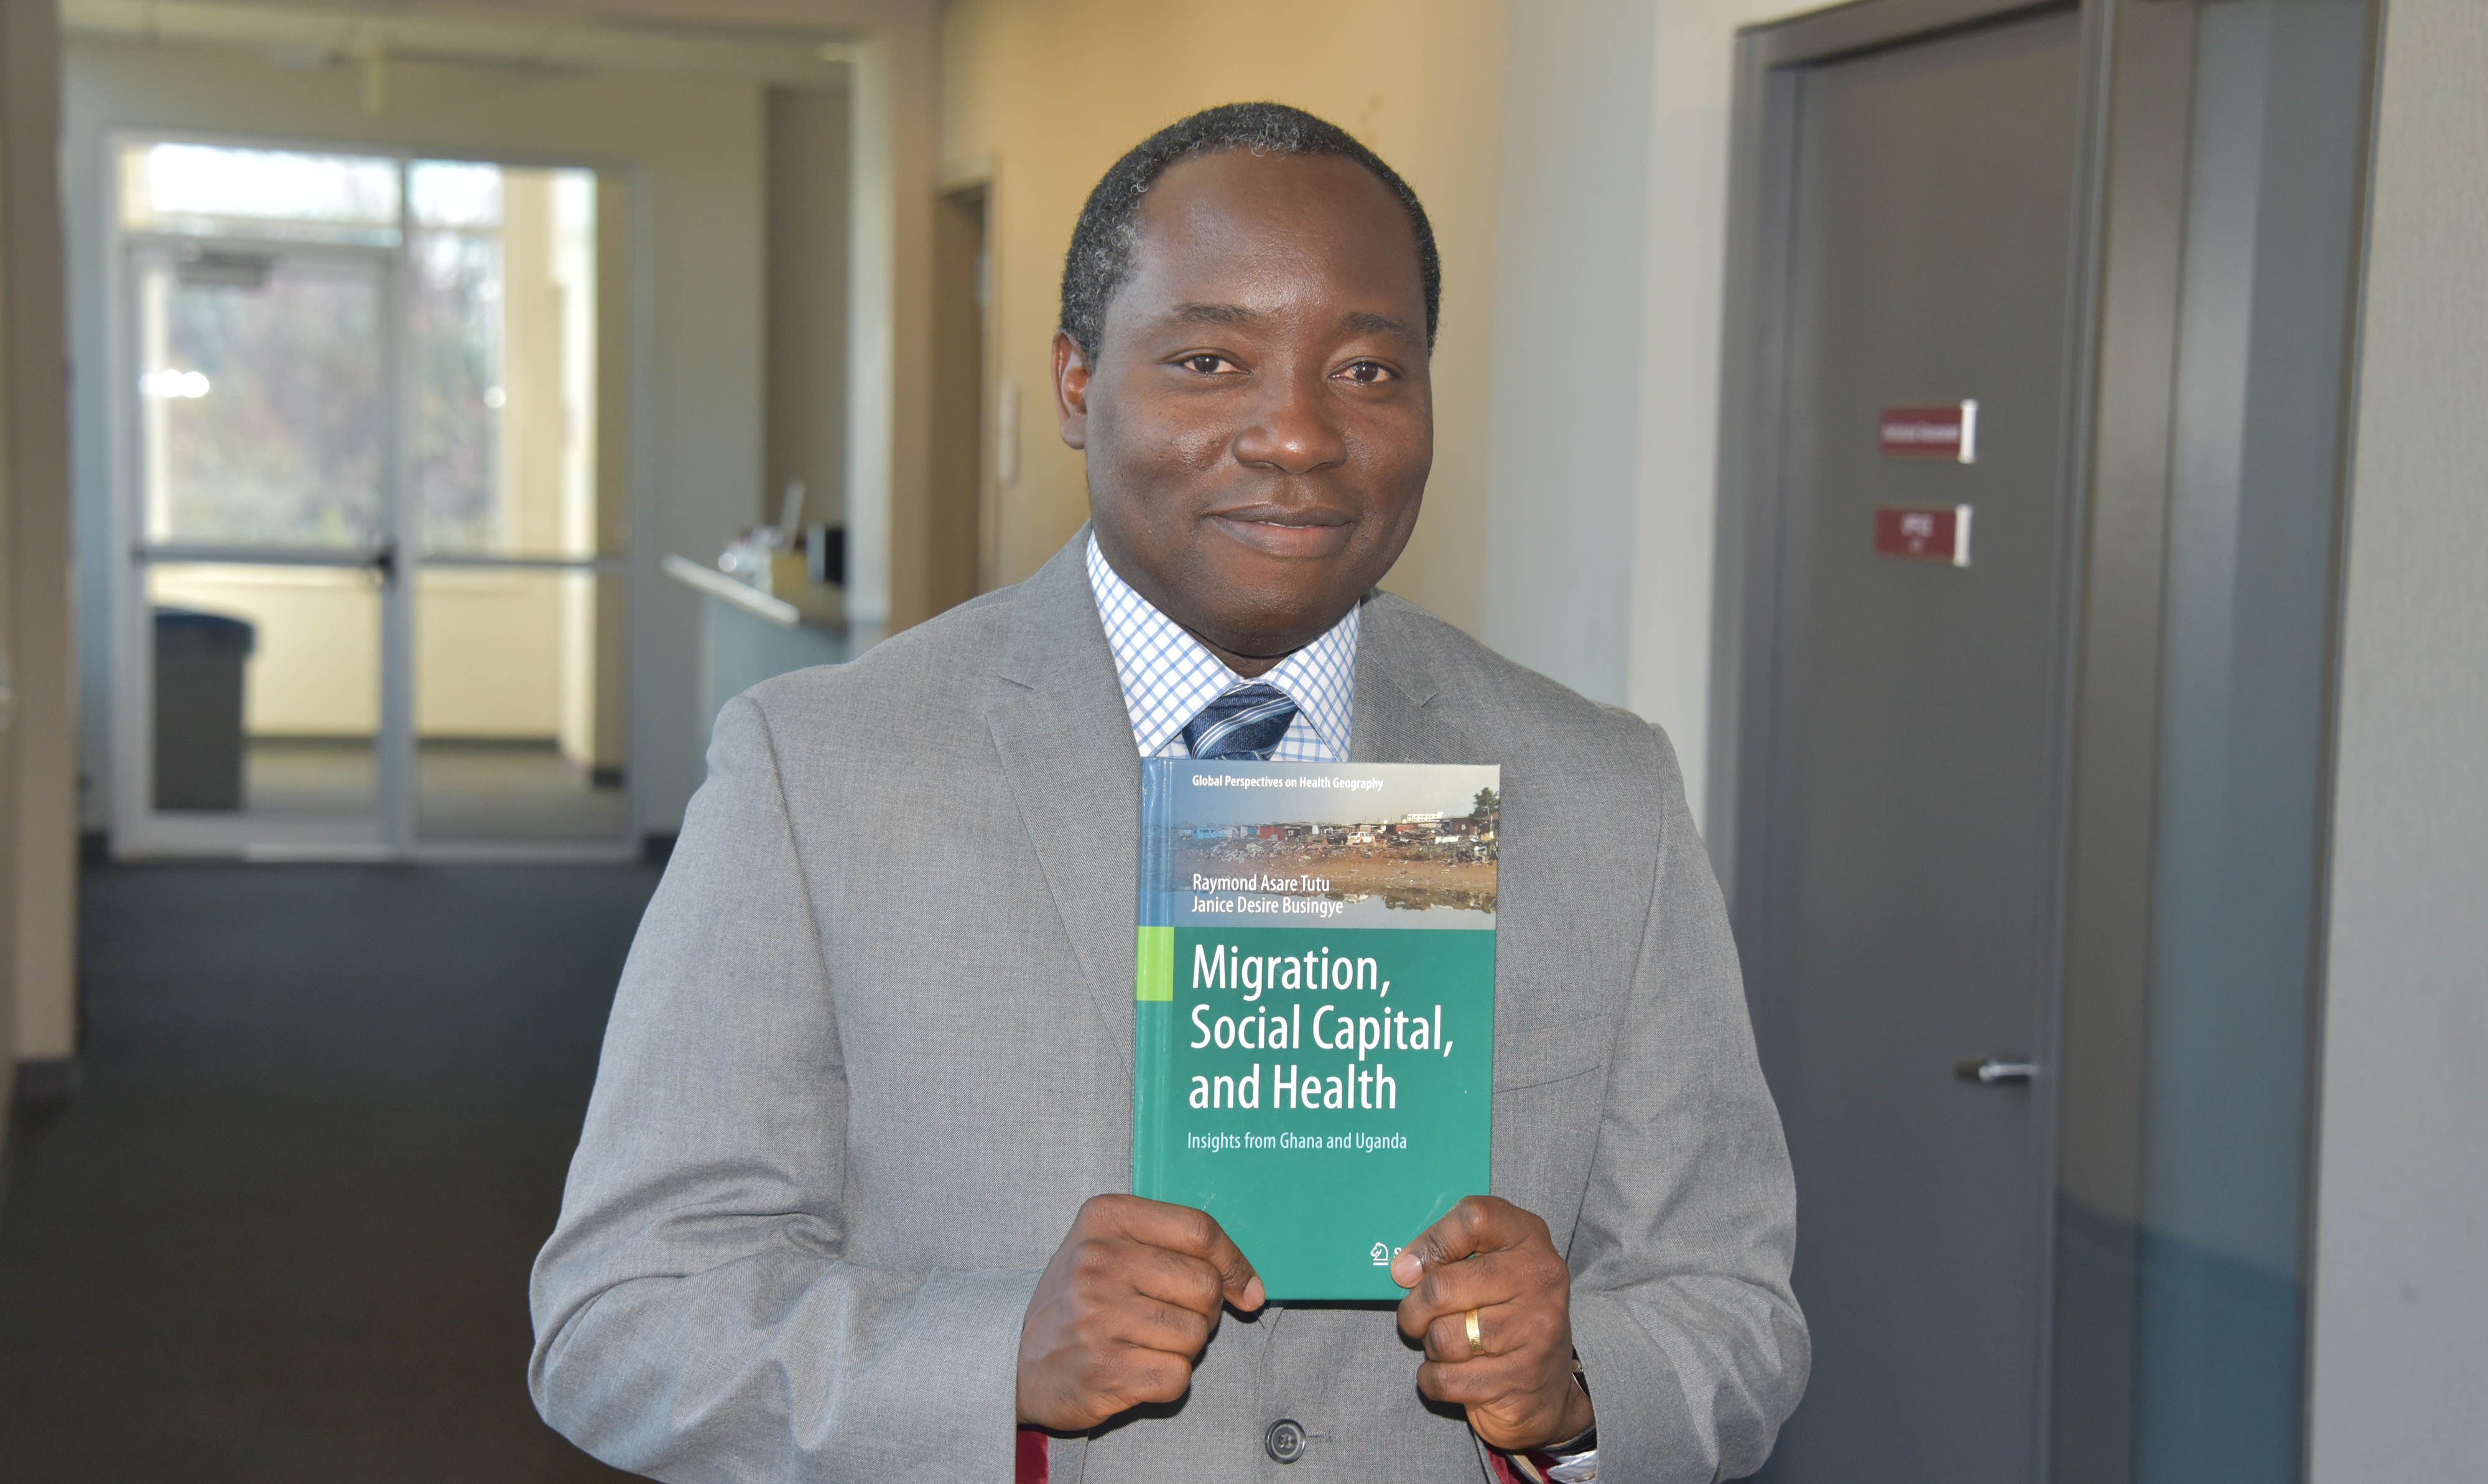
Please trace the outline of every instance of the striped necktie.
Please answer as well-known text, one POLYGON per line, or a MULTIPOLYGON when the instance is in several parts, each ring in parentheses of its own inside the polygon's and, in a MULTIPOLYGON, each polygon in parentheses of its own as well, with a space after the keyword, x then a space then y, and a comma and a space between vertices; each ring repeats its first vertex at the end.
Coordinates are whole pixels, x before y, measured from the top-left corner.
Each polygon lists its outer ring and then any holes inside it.
POLYGON ((1203 708, 1183 730, 1184 739, 1194 758, 1214 761, 1267 761, 1299 710, 1282 689, 1259 682, 1231 689, 1203 708))

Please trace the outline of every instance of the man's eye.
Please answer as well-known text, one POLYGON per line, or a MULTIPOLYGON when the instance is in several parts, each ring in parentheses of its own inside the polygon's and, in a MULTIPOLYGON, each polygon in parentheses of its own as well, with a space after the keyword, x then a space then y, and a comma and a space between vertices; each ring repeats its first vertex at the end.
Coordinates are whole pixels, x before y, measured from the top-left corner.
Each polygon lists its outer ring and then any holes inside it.
POLYGON ((1215 375, 1228 364, 1225 358, 1216 354, 1203 352, 1185 357, 1181 362, 1187 369, 1202 375, 1215 375))
POLYGON ((1356 361, 1343 368, 1343 375, 1357 384, 1372 384, 1393 378, 1393 374, 1389 368, 1378 363, 1370 361, 1356 361))

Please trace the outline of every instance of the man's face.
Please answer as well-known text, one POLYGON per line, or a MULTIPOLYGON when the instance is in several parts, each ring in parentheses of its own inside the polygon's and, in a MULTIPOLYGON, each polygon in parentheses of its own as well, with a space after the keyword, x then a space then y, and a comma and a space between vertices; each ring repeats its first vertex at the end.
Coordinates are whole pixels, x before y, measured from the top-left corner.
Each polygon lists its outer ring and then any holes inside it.
POLYGON ((1056 383, 1063 440, 1086 451, 1094 529, 1104 555, 1128 583, 1242 673, 1258 674, 1334 625, 1395 562, 1414 526, 1430 465, 1432 426, 1424 295, 1414 237, 1396 196, 1356 163, 1332 156, 1264 156, 1230 150, 1182 160, 1153 183, 1137 217, 1141 238, 1132 274, 1108 308, 1093 367, 1065 335, 1055 340, 1056 383))

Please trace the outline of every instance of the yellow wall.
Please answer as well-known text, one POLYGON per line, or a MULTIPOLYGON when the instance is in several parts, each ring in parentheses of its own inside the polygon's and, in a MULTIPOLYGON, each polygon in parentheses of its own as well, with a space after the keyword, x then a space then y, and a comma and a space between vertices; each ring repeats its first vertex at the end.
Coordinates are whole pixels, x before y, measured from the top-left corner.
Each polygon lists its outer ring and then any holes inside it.
MULTIPOLYGON (((429 738, 555 739, 561 731, 561 705, 568 683, 564 660, 576 654, 583 670, 593 662, 592 649, 581 643, 588 616, 564 599, 562 574, 540 571, 450 570, 425 571, 418 586, 415 678, 415 725, 418 736, 429 738)), ((577 748, 565 749, 575 761, 587 762, 577 748)))
POLYGON ((324 568, 158 566, 149 571, 150 604, 192 608, 244 620, 254 627, 254 650, 245 671, 244 725, 252 735, 368 737, 377 733, 380 715, 379 666, 380 606, 374 583, 361 573, 324 568))
MULTIPOLYGON (((592 581, 541 571, 450 570, 424 572, 416 597, 415 728, 423 738, 555 739, 570 670, 595 658, 581 632, 594 619, 565 591, 592 581)), ((156 568, 149 592, 155 603, 196 608, 248 620, 255 628, 255 651, 245 672, 245 728, 253 736, 369 737, 376 734, 380 717, 380 604, 373 583, 361 573, 325 569, 203 565, 156 568)), ((573 759, 587 767, 595 760, 573 749, 573 759)))
POLYGON ((946 11, 943 43, 943 145, 946 179, 967 179, 991 167, 996 395, 1018 397, 1018 482, 998 495, 997 575, 1004 583, 1029 575, 1087 518, 1083 462, 1056 436, 1049 362, 1063 252, 1085 195, 1116 158, 1155 129, 1202 106, 1267 98, 1306 108, 1346 127, 1401 172, 1427 205, 1445 266, 1442 328, 1433 368, 1438 445, 1423 520, 1386 586, 1475 633, 1482 622, 1488 368, 1504 15, 1503 0, 1367 0, 1355 5, 1277 0, 1252 5, 1169 6, 1145 0, 958 0, 946 11))

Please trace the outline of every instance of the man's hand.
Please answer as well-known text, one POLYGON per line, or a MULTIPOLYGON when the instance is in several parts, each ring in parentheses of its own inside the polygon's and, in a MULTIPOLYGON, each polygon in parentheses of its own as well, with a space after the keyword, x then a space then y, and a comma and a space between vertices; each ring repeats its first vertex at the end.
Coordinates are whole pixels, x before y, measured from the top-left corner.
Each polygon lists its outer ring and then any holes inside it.
POLYGON ((1087 1200, 1036 1286, 1024 1319, 1017 1369, 1018 1420, 1059 1431, 1083 1431, 1141 1403, 1176 1400, 1188 1387, 1192 1363, 1213 1332, 1225 1302, 1246 1311, 1260 1308, 1266 1297, 1258 1275, 1216 1221, 1201 1210, 1118 1194, 1104 1194, 1087 1200))
POLYGON ((1427 1358, 1418 1371, 1418 1388, 1428 1398, 1464 1405, 1472 1429, 1486 1444, 1509 1452, 1541 1447, 1573 1439, 1595 1423, 1590 1397, 1573 1380, 1569 1267, 1555 1249, 1543 1219, 1499 1197, 1472 1195, 1463 1199, 1393 1259, 1394 1281, 1411 1289, 1399 1307, 1399 1328, 1412 1339, 1422 1339, 1427 1358), (1471 1344, 1468 1314, 1477 1311, 1479 1346, 1471 1344))

